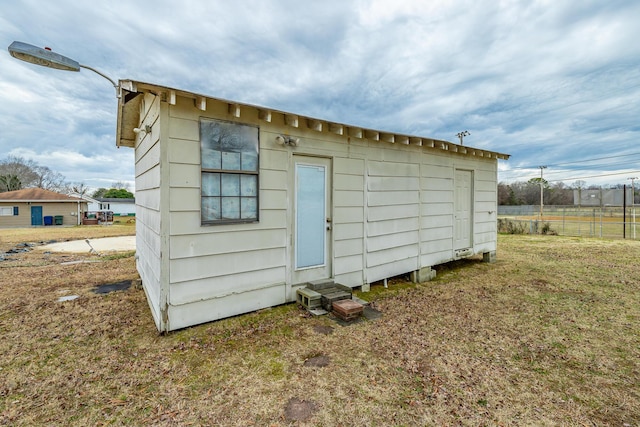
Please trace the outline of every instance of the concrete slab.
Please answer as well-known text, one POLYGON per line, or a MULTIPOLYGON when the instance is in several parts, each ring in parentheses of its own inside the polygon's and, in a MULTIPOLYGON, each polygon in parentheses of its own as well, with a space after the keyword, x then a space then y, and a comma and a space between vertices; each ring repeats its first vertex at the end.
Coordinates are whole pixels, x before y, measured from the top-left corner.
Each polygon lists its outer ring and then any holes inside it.
POLYGON ((133 251, 136 249, 135 236, 122 236, 120 237, 115 237, 92 239, 80 240, 64 242, 58 242, 37 247, 37 249, 45 251, 56 252, 87 253, 92 252, 92 249, 98 253, 109 252, 122 252, 133 251))

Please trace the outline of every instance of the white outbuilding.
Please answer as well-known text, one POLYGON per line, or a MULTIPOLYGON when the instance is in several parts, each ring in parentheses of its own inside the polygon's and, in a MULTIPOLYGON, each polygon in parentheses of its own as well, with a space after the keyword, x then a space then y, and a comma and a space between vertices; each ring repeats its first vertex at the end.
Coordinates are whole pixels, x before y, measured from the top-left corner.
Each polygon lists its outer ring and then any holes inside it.
POLYGON ((509 155, 434 139, 358 127, 131 80, 123 80, 118 107, 117 145, 135 149, 135 162, 137 266, 157 328, 165 332, 297 300, 295 291, 310 281, 329 279, 350 287, 358 287, 408 272, 416 282, 433 278, 432 266, 481 253, 488 262, 495 258, 497 242, 497 162, 509 155))

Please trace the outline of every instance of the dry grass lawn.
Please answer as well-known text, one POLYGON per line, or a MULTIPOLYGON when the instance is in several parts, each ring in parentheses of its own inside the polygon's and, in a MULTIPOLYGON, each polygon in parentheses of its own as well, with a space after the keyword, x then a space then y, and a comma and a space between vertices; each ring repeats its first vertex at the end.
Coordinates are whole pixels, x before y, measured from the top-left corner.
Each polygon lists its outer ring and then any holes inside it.
MULTIPOLYGON (((486 264, 474 258, 440 267, 436 281, 415 285, 395 278, 386 289, 379 285, 360 297, 371 300, 384 317, 344 327, 327 317, 313 318, 292 304, 186 329, 164 336, 157 334, 142 290, 137 288, 101 295, 91 292, 98 285, 137 278, 132 253, 102 257, 83 255, 66 256, 35 251, 13 255, 0 266, 0 425, 193 425, 266 426, 495 425, 640 426, 640 242, 532 236, 500 236, 497 264, 486 264), (75 301, 57 302, 60 295, 80 295, 75 301), (97 262, 60 264, 65 261, 83 258, 97 262)), ((52 238, 48 229, 0 230, 0 254, 20 243, 54 239, 98 237, 87 233, 132 233, 131 226, 58 228, 52 238)))

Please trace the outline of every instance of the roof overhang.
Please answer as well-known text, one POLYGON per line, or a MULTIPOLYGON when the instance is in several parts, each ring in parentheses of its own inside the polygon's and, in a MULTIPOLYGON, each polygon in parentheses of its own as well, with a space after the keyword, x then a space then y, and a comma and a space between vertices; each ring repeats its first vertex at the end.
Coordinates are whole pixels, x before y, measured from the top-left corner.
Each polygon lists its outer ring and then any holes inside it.
POLYGON ((140 110, 141 94, 150 93, 160 97, 164 101, 175 106, 177 97, 182 97, 194 100, 194 106, 204 112, 208 101, 227 103, 229 112, 233 117, 240 118, 242 111, 248 109, 257 109, 258 117, 265 122, 271 122, 274 115, 283 115, 285 124, 293 128, 307 127, 320 132, 325 130, 336 134, 350 137, 397 144, 412 145, 482 158, 508 160, 510 155, 489 150, 470 147, 443 140, 372 129, 323 120, 255 105, 251 105, 157 85, 129 80, 120 80, 121 96, 118 101, 118 108, 116 146, 135 147, 136 137, 134 130, 140 123, 140 110))

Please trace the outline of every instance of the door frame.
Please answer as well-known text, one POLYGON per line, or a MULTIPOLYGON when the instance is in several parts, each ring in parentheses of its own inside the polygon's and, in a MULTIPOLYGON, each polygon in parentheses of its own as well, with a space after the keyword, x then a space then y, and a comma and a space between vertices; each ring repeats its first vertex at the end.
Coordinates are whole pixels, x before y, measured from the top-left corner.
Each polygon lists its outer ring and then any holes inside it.
POLYGON ((37 205, 31 205, 30 208, 31 226, 42 226, 43 224, 43 206, 37 205), (34 208, 38 208, 40 212, 39 219, 38 223, 34 223, 34 208))
POLYGON ((303 154, 293 154, 290 180, 292 193, 290 205, 291 212, 290 219, 290 257, 289 255, 291 286, 315 280, 329 279, 333 277, 333 226, 332 222, 333 212, 333 162, 331 157, 326 157, 303 154), (325 220, 324 243, 324 264, 316 266, 297 268, 298 230, 297 218, 298 188, 298 165, 323 167, 325 171, 325 181, 324 185, 325 195, 325 220))
POLYGON ((474 181, 475 175, 474 170, 461 168, 455 168, 454 173, 454 207, 453 214, 454 218, 453 225, 453 250, 455 251, 463 249, 473 248, 474 242, 474 191, 474 181), (468 173, 469 178, 468 195, 469 212, 467 221, 468 223, 468 245, 462 245, 458 244, 458 232, 460 232, 458 222, 458 209, 460 202, 460 196, 458 189, 458 172, 468 173))

